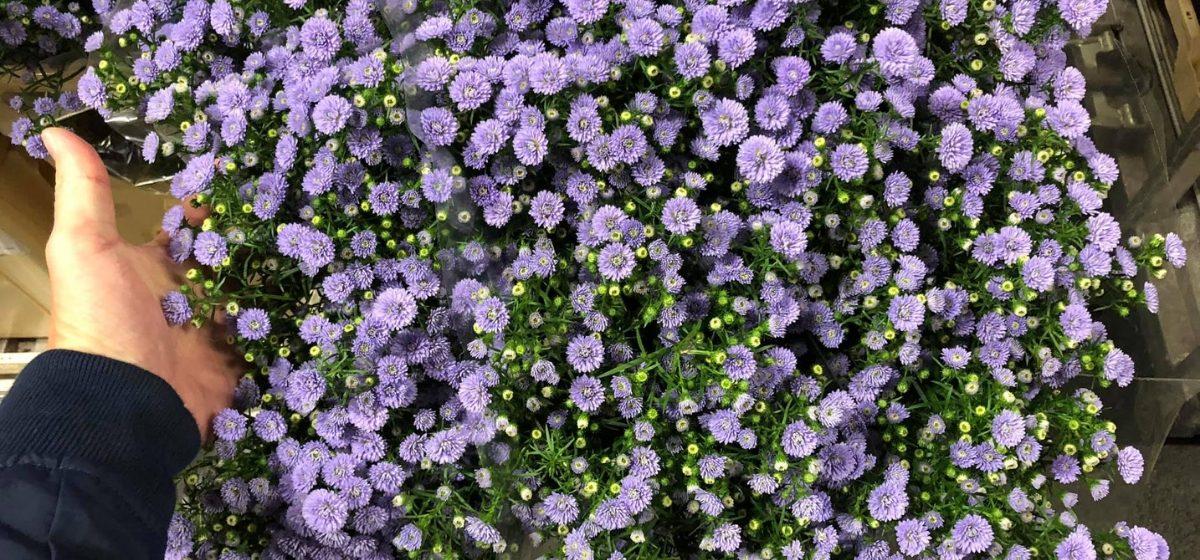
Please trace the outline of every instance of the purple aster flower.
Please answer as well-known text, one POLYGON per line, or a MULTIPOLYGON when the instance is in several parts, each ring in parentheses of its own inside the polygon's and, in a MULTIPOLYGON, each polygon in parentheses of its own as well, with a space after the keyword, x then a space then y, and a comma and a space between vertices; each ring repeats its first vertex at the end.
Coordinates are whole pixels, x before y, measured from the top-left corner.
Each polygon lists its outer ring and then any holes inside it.
POLYGON ((1064 454, 1060 454, 1051 462, 1050 471, 1055 480, 1064 484, 1068 484, 1076 481, 1081 473, 1081 467, 1078 459, 1064 454))
POLYGON ((1080 103, 1075 101, 1062 101, 1055 106, 1048 108, 1046 112, 1046 121, 1050 128, 1064 137, 1070 139, 1078 138, 1085 134, 1090 126, 1090 116, 1080 103))
POLYGON ((981 553, 992 544, 994 535, 993 530, 988 521, 978 514, 968 514, 954 525, 951 534, 956 550, 963 553, 972 554, 981 553))
POLYGON ((979 131, 992 132, 1003 138, 1009 138, 1014 134, 1024 117, 1024 112, 1019 102, 1008 95, 985 94, 970 100, 967 110, 969 120, 979 131))
POLYGON ((302 513, 304 521, 308 528, 322 534, 331 534, 341 529, 347 521, 349 510, 348 504, 342 497, 328 490, 320 489, 313 491, 303 498, 302 513))
POLYGON ((176 174, 172 180, 171 187, 171 194, 176 198, 182 200, 205 191, 213 180, 215 173, 215 155, 210 152, 195 157, 188 161, 183 170, 176 174))
POLYGON ((458 460, 466 450, 467 441, 457 429, 451 429, 437 432, 429 436, 422 446, 426 457, 437 464, 451 464, 458 460))
POLYGON ((483 74, 473 71, 459 73, 451 82, 449 90, 450 97, 456 104, 460 110, 472 110, 478 108, 488 101, 492 94, 491 84, 483 74))
POLYGON ((626 42, 630 50, 636 55, 645 57, 655 55, 662 47, 665 36, 662 25, 653 19, 643 18, 632 21, 625 26, 626 42))
POLYGON ((1149 282, 1145 282, 1143 286, 1143 293, 1147 309, 1152 313, 1157 314, 1159 309, 1159 303, 1158 292, 1156 286, 1149 282))
POLYGON ((287 425, 282 415, 278 412, 271 410, 262 410, 254 418, 252 427, 255 435, 261 439, 268 442, 275 442, 280 440, 287 432, 287 425))
POLYGON ((484 332, 489 333, 497 333, 502 331, 507 326, 509 319, 509 314, 507 309, 503 302, 498 298, 494 297, 490 297, 479 303, 475 308, 474 313, 475 324, 484 332))
POLYGON ((596 370, 603 363, 604 351, 603 344, 593 336, 585 335, 577 335, 571 339, 567 347, 566 356, 567 361, 575 370, 586 373, 596 370))
POLYGON ((531 202, 529 212, 531 217, 538 226, 543 228, 550 229, 556 226, 563 219, 564 209, 561 195, 550 191, 540 191, 534 197, 531 202))
POLYGON ((992 436, 998 444, 1007 447, 1014 447, 1020 443, 1024 438, 1025 434, 1025 420, 1021 415, 1012 410, 1006 409, 997 414, 993 419, 992 426, 992 436))
POLYGON ((392 541, 392 543, 397 549, 416 553, 421 547, 423 538, 421 529, 411 523, 409 523, 403 526, 392 541))
POLYGON ((1091 316, 1087 309, 1081 304, 1073 303, 1065 308, 1059 317, 1059 322, 1068 338, 1075 342, 1081 342, 1091 337, 1093 330, 1093 321, 1091 316))
POLYGON ((300 29, 300 42, 305 54, 320 62, 327 62, 334 58, 341 46, 342 41, 337 24, 325 17, 309 17, 300 29))
POLYGON ((515 133, 512 141, 514 152, 518 161, 527 166, 535 166, 540 164, 549 151, 549 144, 541 128, 535 127, 522 127, 515 133))
POLYGON ((1038 292, 1044 292, 1049 290, 1053 287, 1055 279, 1055 269, 1051 260, 1045 257, 1039 256, 1030 257, 1023 265, 1021 273, 1023 282, 1030 288, 1038 292))
POLYGON ((237 317, 237 328, 240 336, 248 340, 260 340, 266 337, 271 331, 271 325, 269 316, 265 310, 258 308, 249 308, 241 311, 237 317))
POLYGON ((966 366, 970 360, 970 354, 962 345, 943 349, 941 356, 946 365, 953 369, 958 370, 966 366))
POLYGON ((964 22, 968 14, 968 0, 939 0, 939 12, 943 21, 947 22, 951 27, 956 26, 964 22))
POLYGON ((1140 451, 1134 447, 1128 446, 1119 450, 1116 456, 1118 473, 1125 482, 1129 484, 1135 484, 1141 479, 1144 469, 1144 460, 1140 451))
POLYGON ((566 494, 556 492, 547 496, 540 505, 539 510, 551 523, 558 524, 567 524, 572 522, 579 517, 579 507, 575 498, 566 494))
POLYGON ((796 95, 806 85, 811 76, 811 66, 805 59, 795 56, 783 56, 773 60, 771 65, 775 73, 776 85, 785 95, 796 95))
POLYGON ((849 61, 856 53, 858 49, 857 41, 853 35, 847 32, 839 31, 830 34, 822 43, 820 53, 823 60, 830 63, 840 64, 849 61))
POLYGON ((502 542, 502 538, 498 530, 490 525, 475 517, 471 516, 466 518, 465 531, 468 536, 475 541, 484 544, 494 544, 502 542))
POLYGON ((196 236, 193 246, 193 254, 195 259, 201 264, 208 266, 219 266, 228 254, 226 241, 224 237, 213 231, 205 231, 196 236))
POLYGON ((730 379, 739 380, 743 380, 750 379, 757 370, 757 364, 754 358, 753 352, 747 347, 742 345, 735 345, 727 349, 726 353, 726 357, 723 367, 725 373, 730 379))
POLYGON ((701 113, 701 121, 705 135, 709 140, 719 147, 735 144, 743 139, 749 131, 749 117, 744 107, 736 101, 728 99, 721 99, 715 103, 713 107, 701 113))
POLYGON ((725 457, 718 455, 708 455, 698 460, 698 469, 701 477, 707 480, 714 480, 724 476, 726 461, 725 457))
POLYGON ((1075 530, 1062 540, 1058 544, 1055 548, 1055 555, 1058 560, 1094 560, 1098 557, 1090 535, 1085 526, 1077 526, 1075 530))
POLYGON ((190 303, 187 298, 183 293, 177 291, 173 291, 166 294, 161 301, 161 305, 166 321, 171 325, 181 325, 189 321, 192 317, 192 309, 190 303))
POLYGON ((444 107, 432 107, 422 111, 420 117, 420 126, 426 142, 435 147, 448 145, 454 141, 459 129, 459 123, 452 113, 444 107))
MULTIPOLYGON (((623 125, 616 128, 610 136, 609 143, 617 160, 627 164, 633 164, 638 162, 646 152, 648 148, 648 143, 642 130, 635 125, 623 125)), ((743 118, 745 114, 743 109, 743 118)))
POLYGON ((1187 256, 1186 249, 1180 237, 1176 233, 1173 232, 1166 234, 1164 247, 1167 261, 1175 268, 1181 268, 1186 264, 1187 256))
POLYGON ((901 553, 907 556, 917 556, 929 546, 931 539, 928 528, 923 521, 915 519, 906 519, 896 524, 895 533, 897 546, 901 553))
POLYGON ((1114 348, 1105 357, 1103 369, 1104 377, 1109 380, 1114 381, 1118 386, 1123 387, 1128 386, 1132 381, 1134 374, 1134 362, 1130 356, 1118 348, 1114 348))
POLYGON ((107 95, 105 86, 102 80, 97 76, 93 67, 89 65, 84 73, 79 79, 77 89, 80 101, 89 107, 96 109, 101 109, 107 104, 107 95))
POLYGON ((704 416, 702 419, 703 424, 717 442, 724 444, 732 443, 736 441, 741 430, 741 424, 736 414, 730 410, 724 409, 704 416))
POLYGON ((629 277, 636 264, 635 255, 632 249, 622 243, 608 243, 600 252, 597 258, 597 265, 600 276, 609 281, 619 281, 629 277))
POLYGON ((664 205, 661 216, 663 226, 668 232, 678 235, 686 235, 692 231, 700 224, 702 213, 693 199, 684 197, 673 198, 664 205))
POLYGON ((570 17, 580 24, 590 24, 600 20, 607 13, 609 6, 609 0, 568 0, 564 2, 570 17))
POLYGON ((973 143, 969 129, 960 123, 951 123, 943 127, 938 152, 941 163, 948 170, 952 172, 960 171, 965 167, 972 157, 973 143))
POLYGON ((892 27, 880 31, 874 38, 872 48, 872 54, 879 64, 884 75, 888 77, 899 77, 904 76, 916 61, 919 55, 919 50, 913 37, 907 32, 898 28, 892 27))
POLYGON ((717 39, 717 49, 718 57, 732 68, 737 68, 746 62, 754 55, 758 42, 750 30, 738 27, 722 34, 717 39))
POLYGON ((902 206, 907 203, 912 187, 912 181, 906 175, 901 172, 893 172, 886 177, 884 181, 884 198, 886 203, 893 208, 902 206))
POLYGON ((175 88, 170 86, 156 92, 148 98, 144 115, 144 119, 150 123, 161 121, 169 116, 174 107, 174 100, 175 88))
POLYGON ((148 133, 143 143, 141 153, 143 159, 148 163, 154 163, 158 156, 160 145, 160 139, 157 133, 152 131, 153 132, 148 133))
POLYGON ((844 181, 851 181, 861 178, 867 171, 869 164, 868 156, 864 147, 858 144, 840 144, 833 151, 830 157, 829 162, 835 176, 844 181))
POLYGON ((782 435, 782 446, 785 453, 794 458, 802 459, 812 454, 817 445, 817 434, 804 421, 797 421, 788 425, 785 429, 782 435))
POLYGON ((885 483, 873 489, 868 496, 868 509, 872 517, 881 521, 894 521, 900 519, 907 510, 909 501, 902 484, 896 483, 885 483))
POLYGON ((401 288, 389 288, 378 294, 368 316, 393 332, 410 325, 417 316, 417 305, 415 300, 408 290, 401 288))
POLYGON ((797 223, 789 220, 783 220, 771 226, 770 241, 772 248, 789 259, 798 259, 803 255, 807 245, 807 239, 804 227, 797 223))
POLYGON ((707 73, 711 63, 711 57, 708 47, 700 42, 676 43, 673 59, 679 74, 683 77, 689 79, 696 79, 702 77, 707 73))
POLYGON ((1168 560, 1170 552, 1167 542, 1162 536, 1147 529, 1137 526, 1128 529, 1124 537, 1127 541, 1134 556, 1135 560, 1168 560))
POLYGON ((165 558, 172 560, 182 560, 190 555, 194 547, 194 525, 182 515, 174 512, 171 519, 166 537, 166 545, 165 558))
POLYGON ((566 125, 567 132, 571 139, 581 143, 588 143, 602 133, 603 124, 600 119, 597 105, 595 99, 589 96, 580 96, 573 101, 566 125))
POLYGON ((1080 35, 1086 35, 1090 33, 1091 25, 1103 15, 1107 9, 1107 0, 1057 0, 1056 4, 1063 19, 1080 35))
POLYGON ((812 119, 811 126, 814 131, 824 134, 829 134, 837 132, 849 119, 848 113, 844 107, 840 102, 832 101, 821 104, 818 108, 812 119))
POLYGON ((736 160, 738 165, 739 172, 752 183, 767 183, 782 173, 785 162, 784 155, 775 141, 767 136, 756 135, 750 137, 740 145, 736 160))
POLYGON ((791 107, 786 97, 773 94, 763 95, 756 103, 754 115, 757 123, 762 129, 776 131, 781 130, 789 124, 791 115, 791 107))
POLYGON ((324 134, 331 135, 341 130, 349 120, 352 109, 351 103, 341 96, 329 95, 321 99, 314 107, 311 114, 312 121, 315 128, 324 134))
POLYGON ((583 375, 573 380, 570 386, 569 393, 572 401, 584 412, 594 412, 605 402, 605 396, 603 386, 598 380, 590 376, 583 375))
POLYGON ((888 310, 888 317, 896 329, 905 332, 912 332, 917 330, 924 321, 925 307, 914 295, 902 295, 891 299, 888 310))
POLYGON ((235 442, 239 441, 246 435, 247 427, 247 420, 242 414, 235 410, 229 408, 225 408, 218 412, 213 421, 212 429, 214 434, 220 441, 235 442))
POLYGON ((731 523, 724 523, 713 530, 711 535, 702 540, 701 545, 701 549, 708 550, 713 550, 724 553, 732 553, 736 551, 741 544, 741 530, 739 526, 731 523))

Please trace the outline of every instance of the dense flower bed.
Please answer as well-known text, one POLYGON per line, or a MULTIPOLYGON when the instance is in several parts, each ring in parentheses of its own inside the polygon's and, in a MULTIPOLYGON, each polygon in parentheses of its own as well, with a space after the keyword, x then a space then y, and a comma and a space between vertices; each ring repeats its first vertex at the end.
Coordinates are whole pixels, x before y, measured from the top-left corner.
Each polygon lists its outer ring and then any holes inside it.
MULTIPOLYGON (((136 112, 148 127, 143 157, 177 167, 170 192, 213 210, 200 228, 188 227, 178 206, 163 218, 175 259, 195 261, 189 284, 162 300, 169 322, 202 324, 224 311, 247 367, 232 408, 218 415, 215 447, 190 469, 169 540, 169 556, 300 558, 472 557, 537 553, 566 558, 961 558, 1166 559, 1169 548, 1159 535, 1135 525, 1087 528, 1072 513, 1080 491, 1101 500, 1115 478, 1136 483, 1144 465, 1137 449, 1121 445, 1094 389, 1131 383, 1135 367, 1093 315, 1158 304, 1151 278, 1186 260, 1178 236, 1128 235, 1101 206, 1119 170, 1089 139, 1083 75, 1065 64, 1064 44, 1104 13, 1104 0, 893 0, 851 3, 822 0, 607 0, 260 2, 138 0, 121 6, 95 2, 102 29, 79 37, 92 62, 78 82, 78 100, 104 114, 136 112)), ((41 17, 0 24, 5 46, 66 27, 67 10, 41 17)), ((20 121, 12 139, 40 154, 36 130, 53 120, 20 121)))

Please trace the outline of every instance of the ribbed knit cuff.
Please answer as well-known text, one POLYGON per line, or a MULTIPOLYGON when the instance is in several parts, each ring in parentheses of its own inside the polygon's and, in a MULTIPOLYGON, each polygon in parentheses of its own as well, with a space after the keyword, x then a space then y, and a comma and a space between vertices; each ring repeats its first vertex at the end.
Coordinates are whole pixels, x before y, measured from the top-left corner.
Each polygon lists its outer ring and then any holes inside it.
POLYGON ((161 495, 169 480, 193 460, 199 448, 200 438, 195 421, 175 391, 161 378, 137 366, 105 357, 68 350, 50 350, 32 360, 18 377, 8 396, 0 400, 0 464, 10 464, 26 456, 73 465, 86 465, 118 478, 121 485, 143 497, 161 495))

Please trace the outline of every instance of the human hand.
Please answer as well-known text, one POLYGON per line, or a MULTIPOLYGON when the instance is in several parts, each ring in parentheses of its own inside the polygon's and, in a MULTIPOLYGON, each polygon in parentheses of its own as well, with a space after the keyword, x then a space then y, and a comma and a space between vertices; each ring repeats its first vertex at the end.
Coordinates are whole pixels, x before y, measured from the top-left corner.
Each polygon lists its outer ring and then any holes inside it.
POLYGON ((159 299, 183 283, 185 268, 169 258, 165 234, 145 245, 131 245, 122 239, 116 228, 114 206, 107 172, 97 153, 88 143, 65 129, 51 128, 42 133, 43 140, 56 165, 55 222, 46 249, 52 299, 50 347, 96 354, 134 364, 164 379, 172 387, 195 418, 202 437, 206 439, 214 415, 230 404, 237 377, 236 361, 223 343, 221 334, 213 324, 203 328, 171 327, 164 318, 159 299))

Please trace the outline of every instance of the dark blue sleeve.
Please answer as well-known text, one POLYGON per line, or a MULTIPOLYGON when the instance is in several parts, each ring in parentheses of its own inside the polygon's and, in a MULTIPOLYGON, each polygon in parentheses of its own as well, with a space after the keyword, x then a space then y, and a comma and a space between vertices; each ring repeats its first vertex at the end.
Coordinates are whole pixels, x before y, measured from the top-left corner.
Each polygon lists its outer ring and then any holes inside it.
POLYGON ((136 366, 108 358, 73 351, 53 350, 37 357, 21 372, 8 396, 0 401, 0 558, 7 560, 62 558, 162 558, 175 497, 172 478, 192 460, 199 449, 199 434, 194 420, 172 388, 160 378, 136 366))

